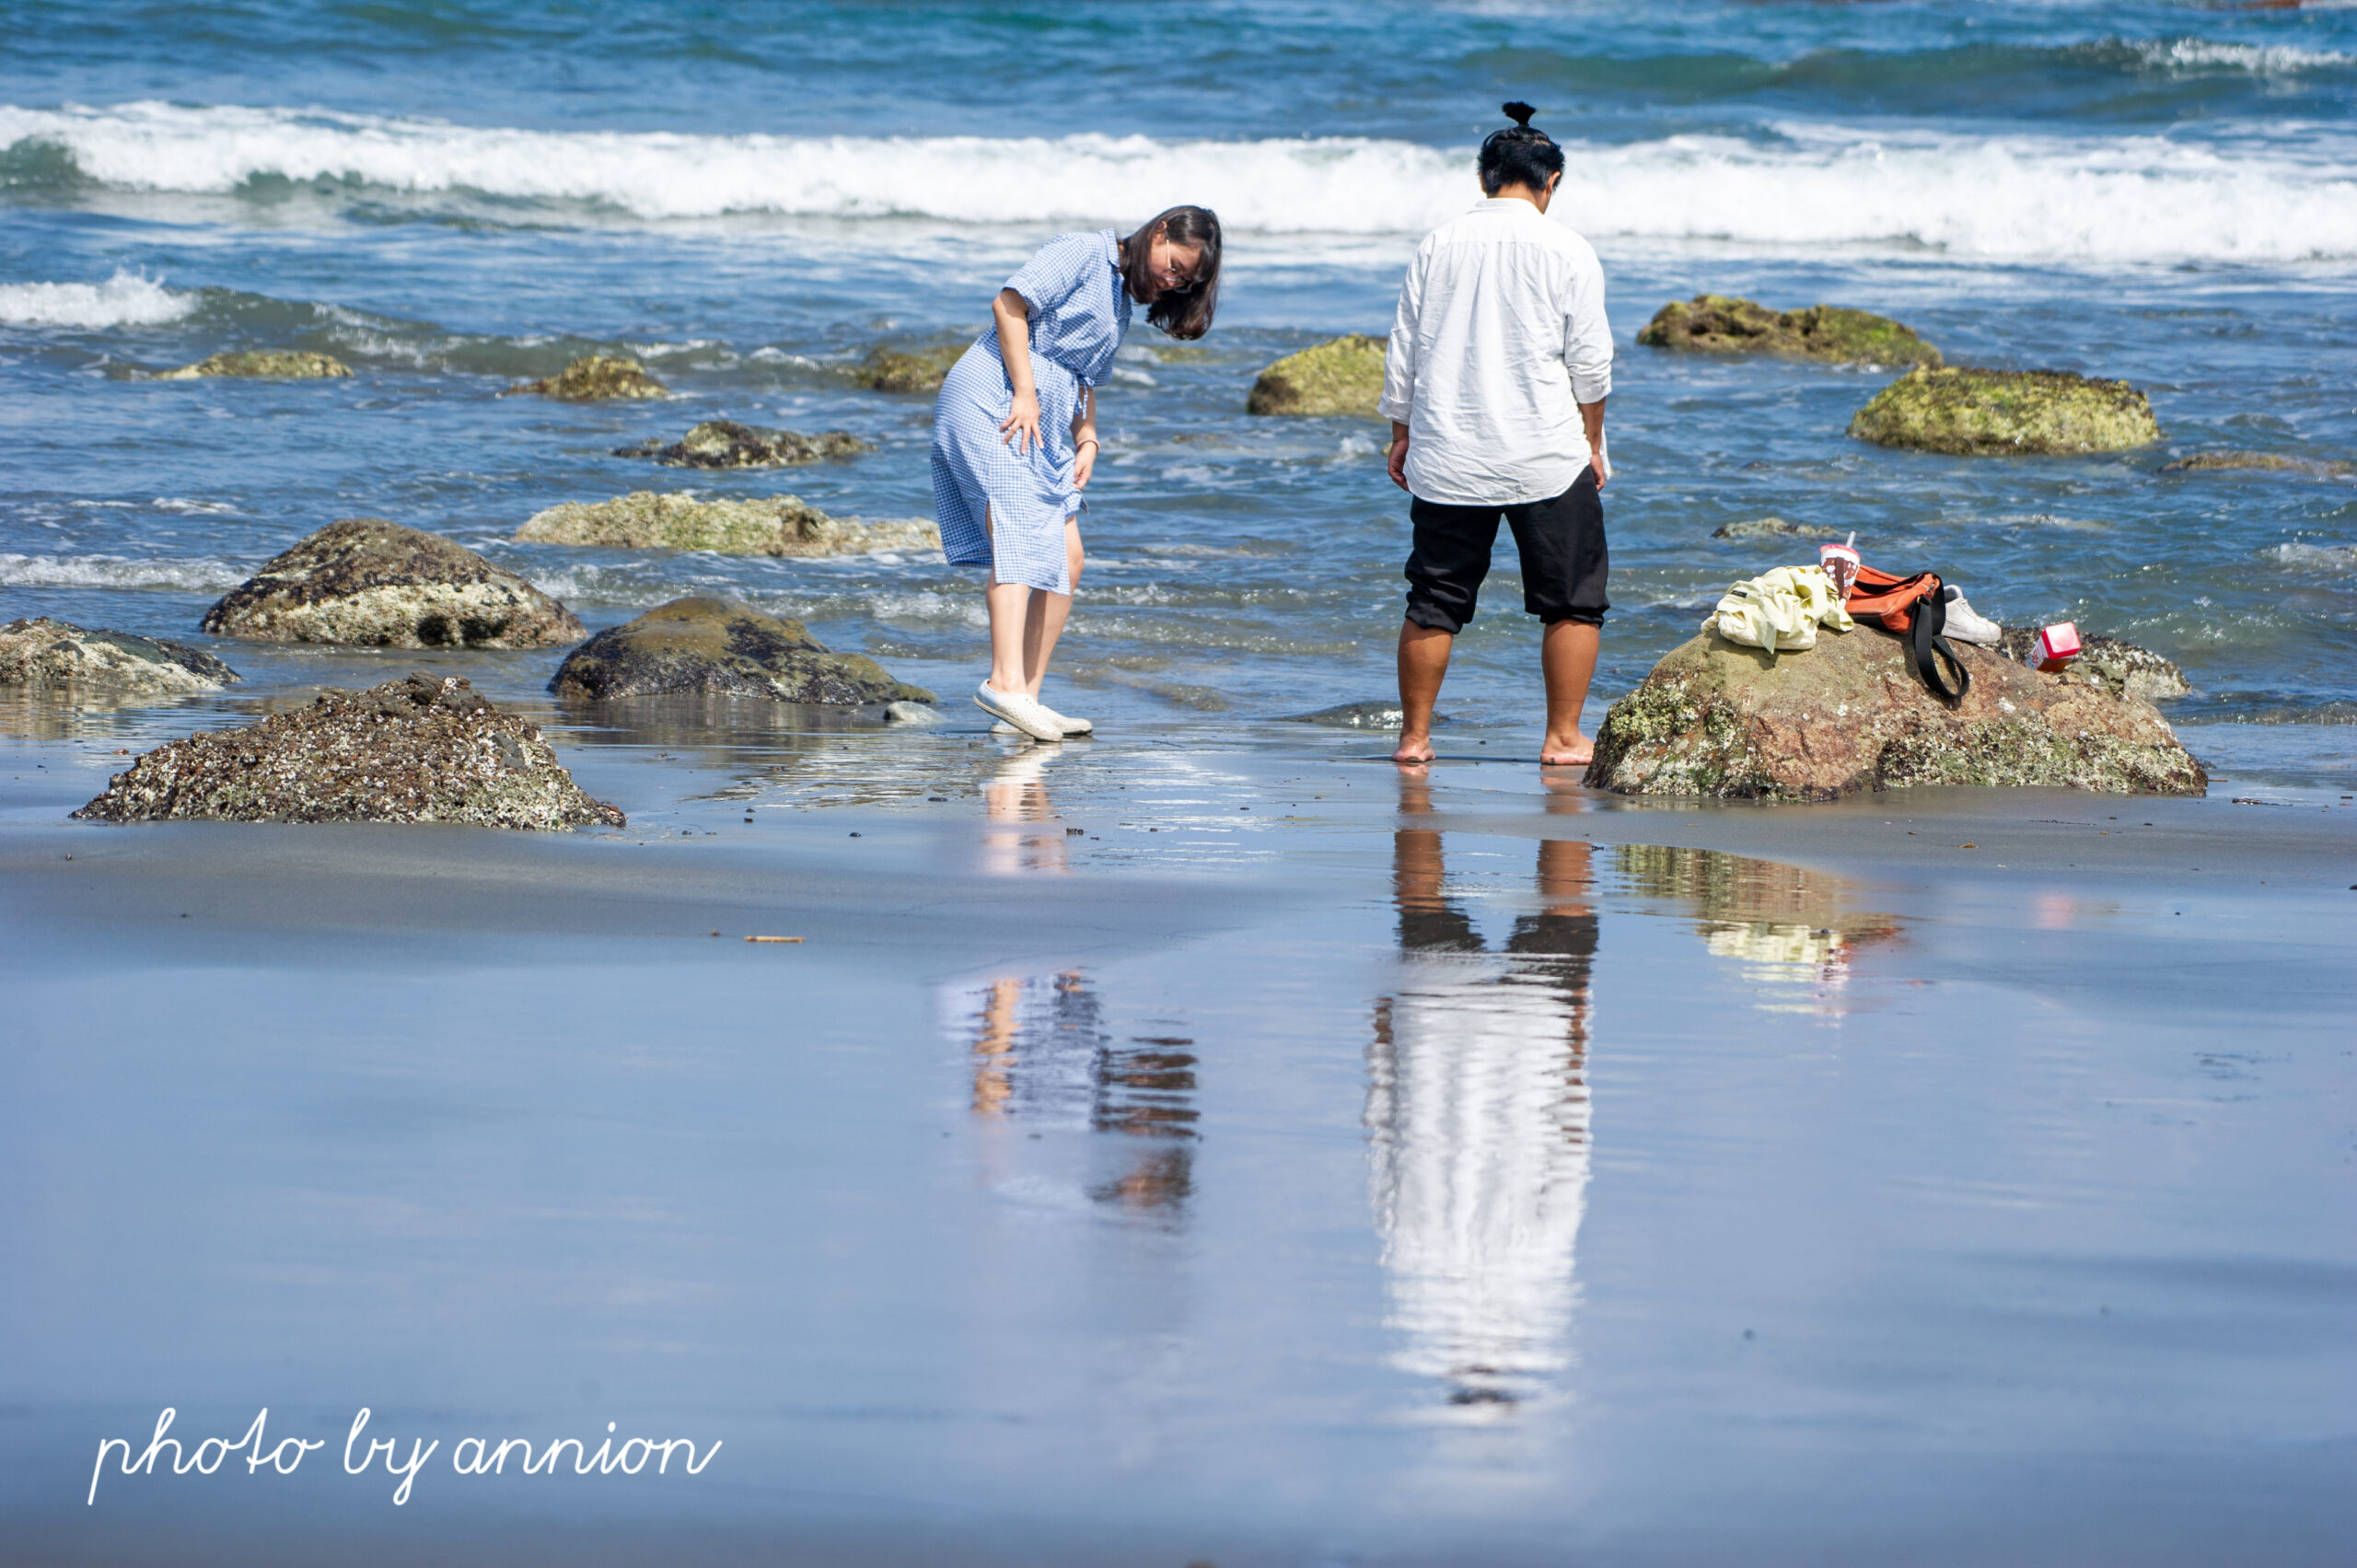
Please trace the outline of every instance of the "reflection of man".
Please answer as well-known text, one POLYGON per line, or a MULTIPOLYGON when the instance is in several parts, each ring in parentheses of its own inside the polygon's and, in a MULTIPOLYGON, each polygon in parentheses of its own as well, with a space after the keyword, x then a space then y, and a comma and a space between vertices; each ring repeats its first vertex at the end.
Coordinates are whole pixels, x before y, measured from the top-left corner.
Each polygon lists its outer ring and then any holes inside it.
POLYGON ((1589 903, 1589 845, 1547 841, 1538 850, 1538 912, 1518 917, 1501 954, 1490 951, 1469 917, 1447 896, 1441 834, 1407 829, 1395 835, 1395 877, 1403 979, 1397 994, 1377 1005, 1366 1119, 1372 1133, 1371 1192, 1394 1305, 1393 1324, 1407 1336, 1396 1365, 1450 1382, 1452 1404, 1498 1407, 1531 1394, 1537 1379, 1562 1367, 1587 1170, 1589 1104, 1585 1074, 1596 922, 1589 903))
POLYGON ((1481 145, 1478 168, 1485 200, 1422 241, 1406 274, 1387 349, 1380 412, 1392 421, 1391 477, 1412 495, 1413 548, 1405 572, 1411 586, 1398 651, 1403 724, 1395 760, 1403 763, 1431 761, 1430 724, 1457 634, 1471 621, 1502 517, 1518 545, 1527 610, 1543 621, 1541 660, 1548 708, 1542 765, 1585 765, 1593 747, 1578 726, 1598 650, 1608 571, 1600 490, 1609 476, 1603 424, 1613 355, 1600 266, 1590 244, 1545 215, 1564 169, 1564 154, 1517 103, 1504 106, 1518 125, 1492 134, 1481 145))

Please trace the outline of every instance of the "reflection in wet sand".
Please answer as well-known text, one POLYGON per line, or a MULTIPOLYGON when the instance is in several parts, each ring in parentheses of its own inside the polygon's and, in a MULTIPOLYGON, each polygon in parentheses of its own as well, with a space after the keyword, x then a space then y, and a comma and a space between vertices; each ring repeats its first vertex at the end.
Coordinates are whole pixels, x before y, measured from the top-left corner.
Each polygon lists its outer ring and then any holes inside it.
POLYGON ((1043 830, 1033 825, 1053 823, 1056 815, 1042 775, 1051 752, 1034 746, 1003 760, 983 787, 986 814, 993 827, 982 837, 982 868, 987 874, 1007 876, 1042 873, 1059 875, 1070 872, 1067 836, 1060 825, 1043 830))
POLYGON ((1696 927, 1710 953, 1746 963, 1747 978, 1772 984, 1812 986, 1815 997, 1803 1009, 1836 1015, 1848 1009, 1841 996, 1853 956, 1861 948, 1897 938, 1898 931, 1894 916, 1850 912, 1851 885, 1840 878, 1801 867, 1706 850, 1625 844, 1616 849, 1617 867, 1632 891, 1690 903, 1700 915, 1696 927))
MULTIPOLYGON (((1395 834, 1395 892, 1402 975, 1397 993, 1376 1004, 1365 1120, 1371 1133, 1371 1195, 1393 1307, 1388 1321, 1403 1337, 1393 1365, 1447 1384, 1447 1401, 1462 1417, 1490 1418, 1548 1390, 1549 1377, 1568 1365, 1566 1340, 1574 1296, 1574 1251, 1588 1178, 1590 1099, 1585 1075, 1591 1023, 1590 970, 1597 943, 1589 844, 1549 840, 1537 848, 1538 912, 1518 916, 1501 950, 1492 950, 1448 891, 1441 833, 1411 828, 1395 834)), ((1423 808, 1411 784, 1404 809, 1423 808)))
POLYGON ((1122 1145, 1114 1174, 1088 1187, 1090 1197, 1132 1214, 1168 1219, 1179 1217, 1191 1195, 1197 1061, 1190 1040, 1174 1036, 1140 1037, 1117 1045, 1105 1022, 1103 1005, 1081 970, 1040 975, 1002 977, 952 992, 946 1008, 957 1035, 970 1045, 972 1062, 971 1110, 980 1120, 1014 1121, 1035 1132, 1053 1129, 1117 1134, 1146 1144, 1122 1145))

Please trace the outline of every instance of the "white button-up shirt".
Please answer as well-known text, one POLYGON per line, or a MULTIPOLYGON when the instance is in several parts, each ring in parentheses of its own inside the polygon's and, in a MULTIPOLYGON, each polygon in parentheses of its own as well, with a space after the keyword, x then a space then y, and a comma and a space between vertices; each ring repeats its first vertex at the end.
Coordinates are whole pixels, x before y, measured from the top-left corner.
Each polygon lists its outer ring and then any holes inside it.
POLYGON ((1380 413, 1410 427, 1406 478, 1416 497, 1449 505, 1505 505, 1553 498, 1570 488, 1592 459, 1577 404, 1601 401, 1609 392, 1613 348, 1605 311, 1605 279, 1595 250, 1585 239, 1520 198, 1486 199, 1423 239, 1406 273, 1387 354, 1380 413))

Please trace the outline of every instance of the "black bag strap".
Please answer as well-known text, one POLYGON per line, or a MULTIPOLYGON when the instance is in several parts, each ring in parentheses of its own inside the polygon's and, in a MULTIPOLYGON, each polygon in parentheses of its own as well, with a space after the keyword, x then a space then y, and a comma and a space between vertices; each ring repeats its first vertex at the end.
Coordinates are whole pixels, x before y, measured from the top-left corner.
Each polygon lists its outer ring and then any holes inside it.
POLYGON ((1914 606, 1910 641, 1917 670, 1928 690, 1946 702, 1959 703, 1969 690, 1970 673, 1945 635, 1945 604, 1944 582, 1935 577, 1930 593, 1914 606), (1955 677, 1953 688, 1940 677, 1939 661, 1944 660, 1955 677))

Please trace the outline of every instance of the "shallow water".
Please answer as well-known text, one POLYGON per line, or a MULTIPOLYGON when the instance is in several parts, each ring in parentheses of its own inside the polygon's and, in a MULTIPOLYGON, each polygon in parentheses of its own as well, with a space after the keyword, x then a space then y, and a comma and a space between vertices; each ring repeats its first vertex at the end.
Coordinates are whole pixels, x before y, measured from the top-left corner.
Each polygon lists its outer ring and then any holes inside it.
MULTIPOLYGON (((1131 222, 1167 198, 1215 203, 1235 231, 1222 320, 1200 354, 1166 354, 1142 329, 1104 401, 1108 447, 1086 526, 1094 555, 1065 658, 1098 709, 1133 725, 1188 711, 1271 716, 1383 692, 1405 527, 1371 424, 1245 418, 1242 391, 1271 357, 1341 330, 1383 331, 1413 239, 1470 194, 1464 156, 1504 93, 1532 97, 1575 153, 1560 213, 1600 245, 1621 350, 1612 412, 1614 602, 1600 693, 1620 691, 1696 625, 1724 586, 1809 547, 1709 538, 1719 525, 1771 515, 1857 531, 1874 561, 1941 570, 2006 622, 2071 618, 2177 657, 2197 687, 2174 717, 2327 726, 2294 749, 2346 771, 2347 672, 2357 655, 2357 494, 2345 480, 2158 473, 2169 457, 2219 447, 2354 457, 2357 11, 2230 13, 2165 5, 1606 7, 1423 6, 707 7, 314 6, 123 17, 108 7, 12 4, 0 74, 0 370, 15 391, 0 467, 0 594, 6 607, 176 636, 270 553, 336 515, 373 514, 450 532, 608 622, 687 590, 734 590, 953 694, 976 679, 981 606, 970 576, 921 558, 787 563, 517 545, 505 537, 541 506, 648 487, 800 494, 830 511, 879 517, 926 514, 929 401, 854 390, 839 370, 875 343, 972 334, 994 284, 1061 226, 1131 222), (1828 299, 1898 314, 1961 362, 2118 374, 2150 390, 2167 438, 2153 450, 2090 459, 1961 460, 1877 450, 1841 434, 1883 373, 1673 359, 1629 341, 1660 301, 1713 288, 1791 305, 1828 299), (856 461, 759 473, 687 475, 610 456, 611 448, 713 416, 857 432, 881 449, 856 461), (679 394, 664 404, 571 407, 492 394, 594 347, 639 353, 679 394), (123 377, 235 345, 329 348, 360 372, 339 383, 141 383, 123 377)), ((1529 719, 1529 633, 1501 569, 1448 693, 1468 723, 1529 719)), ((2277 755, 2284 740, 2230 733, 2209 751, 2277 755)))

